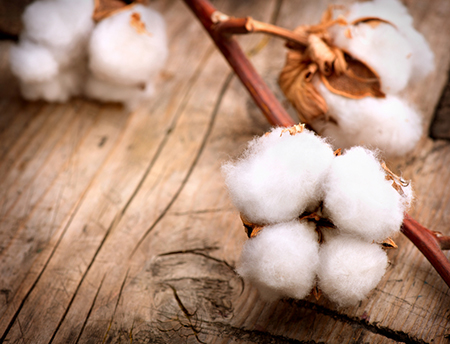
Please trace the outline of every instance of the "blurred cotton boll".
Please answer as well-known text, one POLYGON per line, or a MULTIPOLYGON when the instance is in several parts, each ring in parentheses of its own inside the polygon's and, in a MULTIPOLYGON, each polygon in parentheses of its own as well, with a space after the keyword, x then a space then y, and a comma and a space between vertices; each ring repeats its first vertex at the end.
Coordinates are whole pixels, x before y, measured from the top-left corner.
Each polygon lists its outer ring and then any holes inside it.
POLYGON ((396 30, 408 41, 411 48, 411 55, 407 57, 411 60, 412 68, 411 79, 416 81, 425 77, 435 69, 434 55, 428 43, 423 35, 414 28, 413 23, 413 19, 402 2, 398 0, 372 0, 374 1, 356 2, 351 6, 350 10, 346 16, 348 21, 352 21, 359 18, 368 17, 379 17, 392 23, 396 30))
POLYGON ((89 66, 92 73, 99 79, 125 85, 135 85, 145 83, 154 77, 164 65, 168 55, 167 42, 165 30, 165 22, 160 14, 149 8, 138 4, 127 10, 116 14, 101 21, 93 31, 89 44, 89 66), (145 26, 145 32, 139 33, 130 23, 133 13, 138 13, 142 22, 145 26))
POLYGON ((12 72, 21 80, 21 89, 23 97, 30 100, 43 99, 49 101, 65 102, 73 96, 84 95, 94 99, 124 103, 128 109, 133 109, 149 99, 154 93, 154 80, 165 63, 168 53, 164 19, 159 13, 143 5, 131 5, 104 19, 96 25, 93 20, 94 0, 38 0, 27 6, 23 16, 24 28, 19 44, 11 48, 10 61, 12 72))
POLYGON ((344 27, 338 26, 334 28, 333 44, 345 50, 355 57, 369 65, 380 77, 381 85, 381 90, 386 93, 395 93, 404 89, 410 80, 412 68, 412 47, 406 38, 392 25, 385 23, 378 24, 375 28, 368 24, 361 23, 361 24, 344 27))

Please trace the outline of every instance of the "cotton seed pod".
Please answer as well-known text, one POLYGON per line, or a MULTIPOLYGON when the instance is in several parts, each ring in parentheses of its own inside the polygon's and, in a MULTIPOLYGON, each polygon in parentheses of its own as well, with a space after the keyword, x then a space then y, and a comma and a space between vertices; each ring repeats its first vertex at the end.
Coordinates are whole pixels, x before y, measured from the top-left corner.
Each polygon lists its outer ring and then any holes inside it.
POLYGON ((385 171, 381 168, 380 164, 372 152, 360 147, 353 147, 344 154, 336 157, 330 167, 324 187, 325 192, 324 203, 324 211, 341 232, 357 236, 369 242, 374 241, 381 241, 399 231, 403 218, 407 202, 392 185, 392 181, 387 180, 385 171))
POLYGON ((323 179, 334 157, 332 149, 325 141, 308 130, 292 135, 280 128, 275 128, 269 133, 253 140, 249 144, 247 149, 237 161, 224 164, 222 168, 227 186, 234 204, 247 220, 256 224, 271 224, 295 219, 309 207, 317 205, 323 195, 322 190, 323 179))
POLYGON ((332 236, 321 246, 319 251, 320 261, 318 272, 318 285, 321 291, 332 301, 336 303, 340 306, 351 306, 364 299, 372 289, 374 289, 381 279, 385 272, 388 262, 386 254, 378 244, 363 241, 353 237, 345 235, 332 236))
POLYGON ((377 21, 375 25, 371 22, 361 22, 353 25, 343 26, 336 26, 330 29, 333 44, 349 53, 356 58, 366 63, 376 72, 380 79, 381 83, 381 90, 385 93, 396 93, 404 89, 408 83, 410 79, 412 68, 412 48, 406 38, 398 31, 396 27, 385 22, 377 21))
POLYGON ((434 59, 434 55, 428 43, 423 35, 414 28, 413 23, 413 19, 404 4, 398 0, 372 0, 374 1, 357 2, 353 3, 350 7, 346 17, 350 22, 363 17, 376 17, 385 19, 394 25, 398 32, 402 34, 409 43, 412 50, 409 58, 412 64, 411 79, 416 81, 422 79, 433 71, 435 67, 434 59))
POLYGON ((301 299, 309 294, 314 285, 319 261, 318 254, 319 247, 317 235, 312 224, 296 220, 289 222, 266 226, 254 237, 245 242, 237 269, 238 274, 258 288, 262 298, 271 301, 284 297, 289 297, 301 299))

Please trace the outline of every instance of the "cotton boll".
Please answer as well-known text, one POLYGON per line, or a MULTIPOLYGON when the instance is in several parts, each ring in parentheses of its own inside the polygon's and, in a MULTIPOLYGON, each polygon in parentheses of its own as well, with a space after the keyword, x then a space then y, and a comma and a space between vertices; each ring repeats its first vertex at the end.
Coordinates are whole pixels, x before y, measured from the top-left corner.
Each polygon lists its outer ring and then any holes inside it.
POLYGON ((245 280, 249 281, 258 288, 262 297, 267 300, 274 300, 284 297, 303 298, 309 294, 315 282, 316 273, 319 261, 318 256, 319 247, 317 235, 312 225, 295 220, 290 222, 267 226, 255 237, 247 241, 244 245, 237 271, 245 280))
POLYGON ((336 157, 331 165, 324 187, 325 191, 324 206, 324 211, 341 232, 356 235, 368 241, 380 241, 392 235, 399 230, 403 220, 405 205, 400 194, 391 186, 392 182, 385 179, 385 173, 373 153, 361 147, 355 147, 336 157))
POLYGON ((134 110, 137 106, 137 105, 150 98, 154 92, 154 87, 152 82, 149 82, 140 86, 132 86, 116 84, 98 79, 91 75, 90 75, 86 81, 84 93, 89 97, 103 101, 121 102, 125 104, 129 110, 134 110))
POLYGON ((44 100, 52 102, 65 102, 72 96, 79 95, 81 92, 85 71, 81 65, 63 70, 54 77, 48 80, 40 82, 33 82, 29 83, 27 82, 21 83, 21 92, 24 98, 30 100, 44 99, 44 100))
POLYGON ((411 59, 412 67, 412 78, 417 80, 424 77, 434 70, 434 55, 429 45, 421 33, 414 29, 413 23, 413 19, 401 1, 397 0, 373 0, 375 1, 356 2, 351 5, 349 11, 346 15, 349 22, 359 18, 368 17, 377 17, 386 20, 395 25, 396 29, 407 39, 412 49, 411 59))
POLYGON ((387 265, 387 254, 376 244, 368 243, 349 236, 341 235, 332 238, 321 245, 319 253, 320 259, 320 263, 318 271, 319 285, 320 290, 332 301, 341 306, 347 306, 354 305, 359 301, 366 297, 369 292, 378 284, 385 272, 387 265))
POLYGON ((354 57, 364 62, 374 70, 380 78, 382 91, 386 93, 395 93, 400 91, 405 88, 410 79, 412 67, 412 47, 402 34, 394 27, 386 23, 381 23, 375 27, 368 24, 361 23, 355 26, 343 27, 339 26, 334 29, 332 37, 334 45, 348 52, 354 57), (347 30, 350 30, 352 36, 348 36, 347 30))
POLYGON ((308 130, 292 135, 286 132, 281 135, 283 129, 275 128, 270 134, 257 138, 251 142, 240 160, 225 164, 222 168, 231 197, 235 205, 248 221, 259 224, 270 224, 291 220, 297 217, 310 206, 318 203, 323 195, 321 185, 326 172, 334 157, 331 147, 323 140, 308 130))
POLYGON ((405 155, 415 147, 422 134, 422 120, 420 114, 403 100, 394 95, 388 95, 384 98, 367 97, 355 100, 332 93, 320 82, 316 82, 315 85, 328 104, 328 115, 335 119, 337 123, 329 122, 325 123, 319 122, 311 124, 321 135, 328 137, 335 147, 345 148, 357 145, 363 145, 367 147, 380 149, 385 156, 393 157, 405 155))
POLYGON ((90 61, 89 65, 93 74, 99 79, 119 84, 134 85, 145 83, 150 79, 154 78, 165 63, 168 53, 164 21, 160 14, 145 6, 137 4, 129 10, 118 13, 101 21, 96 27, 90 39, 89 48, 90 61), (148 33, 138 33, 135 28, 130 25, 131 15, 138 12, 148 33))
POLYGON ((27 7, 23 15, 24 28, 23 37, 45 46, 50 49, 60 64, 64 67, 70 64, 72 60, 78 58, 83 53, 85 45, 94 25, 92 18, 92 14, 94 5, 92 0, 44 0, 34 2, 27 7))
POLYGON ((58 72, 59 67, 49 50, 42 46, 26 40, 22 40, 18 45, 13 45, 10 50, 10 63, 12 72, 24 82, 32 83, 35 82, 40 82, 54 78, 58 72))

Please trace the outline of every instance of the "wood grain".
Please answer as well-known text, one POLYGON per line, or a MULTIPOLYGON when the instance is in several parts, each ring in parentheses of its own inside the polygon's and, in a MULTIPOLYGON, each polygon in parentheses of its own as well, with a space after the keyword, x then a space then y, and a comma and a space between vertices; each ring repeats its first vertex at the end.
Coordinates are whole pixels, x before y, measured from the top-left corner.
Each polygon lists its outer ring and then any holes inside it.
MULTIPOLYGON (((357 306, 340 309, 326 299, 284 300, 272 303, 263 302, 254 288, 233 271, 246 237, 237 213, 230 201, 219 169, 223 162, 238 155, 253 136, 264 133, 269 126, 200 25, 181 1, 154 1, 167 20, 170 40, 170 58, 157 84, 157 93, 150 104, 131 113, 114 104, 103 104, 77 98, 64 105, 22 101, 10 81, 6 60, 9 44, 1 42, 0 124, 0 339, 6 343, 394 343, 448 343, 450 332, 450 294, 448 288, 418 250, 404 237, 395 238, 400 249, 389 253, 390 265, 386 274, 375 290, 357 306)), ((425 226, 450 235, 450 143, 424 136, 416 150, 405 158, 389 162, 391 167, 413 181, 416 193, 412 215, 425 226)), ((437 70, 422 83, 410 86, 405 94, 424 114, 424 126, 427 130, 445 85, 450 63, 450 3, 446 0, 408 0, 407 4, 418 28, 425 34, 436 55, 437 70)), ((289 28, 318 21, 321 13, 331 1, 217 1, 213 4, 222 11, 238 16, 250 15, 261 21, 276 20, 279 25, 289 28)), ((284 62, 283 42, 271 38, 251 60, 279 99, 286 104, 276 83, 277 75, 284 62)), ((245 51, 261 45, 262 35, 238 38, 245 51)))

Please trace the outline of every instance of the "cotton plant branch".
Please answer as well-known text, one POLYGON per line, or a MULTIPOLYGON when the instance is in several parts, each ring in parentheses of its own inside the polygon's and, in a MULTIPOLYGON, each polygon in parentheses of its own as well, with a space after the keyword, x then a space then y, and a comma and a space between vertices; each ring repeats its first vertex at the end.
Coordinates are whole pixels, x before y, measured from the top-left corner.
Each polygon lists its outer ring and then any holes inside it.
MULTIPOLYGON (((297 44, 303 46, 307 44, 307 36, 268 24, 257 21, 249 17, 245 18, 236 18, 230 17, 216 10, 208 0, 183 0, 189 7, 202 24, 235 72, 267 119, 272 125, 288 127, 295 125, 295 121, 291 118, 256 71, 234 38, 232 34, 264 33, 283 38, 291 44, 297 44)), ((430 230, 421 225, 409 215, 405 214, 404 220, 401 229, 402 233, 419 249, 430 262, 450 288, 450 263, 442 250, 450 250, 450 237, 430 230)))

